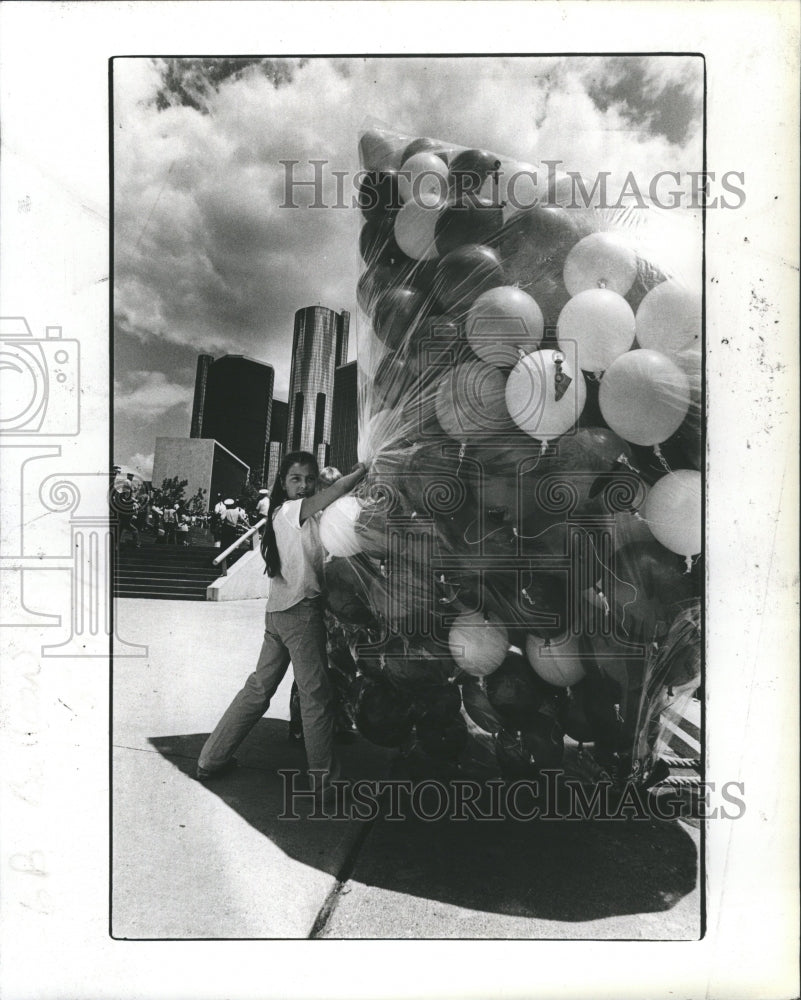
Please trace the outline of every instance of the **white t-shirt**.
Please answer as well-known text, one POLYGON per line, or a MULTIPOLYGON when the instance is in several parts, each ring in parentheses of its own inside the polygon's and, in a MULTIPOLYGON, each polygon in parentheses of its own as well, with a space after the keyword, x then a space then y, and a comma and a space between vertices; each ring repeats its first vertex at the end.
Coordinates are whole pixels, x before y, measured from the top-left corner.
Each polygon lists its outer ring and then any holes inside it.
POLYGON ((302 499, 283 502, 273 518, 273 525, 281 561, 281 573, 272 578, 266 610, 270 612, 284 611, 305 599, 319 596, 324 591, 322 586, 324 552, 319 535, 319 524, 320 512, 306 519, 302 526, 299 521, 302 499))
POLYGON ((256 509, 260 517, 266 517, 270 508, 270 496, 263 496, 258 502, 256 509))

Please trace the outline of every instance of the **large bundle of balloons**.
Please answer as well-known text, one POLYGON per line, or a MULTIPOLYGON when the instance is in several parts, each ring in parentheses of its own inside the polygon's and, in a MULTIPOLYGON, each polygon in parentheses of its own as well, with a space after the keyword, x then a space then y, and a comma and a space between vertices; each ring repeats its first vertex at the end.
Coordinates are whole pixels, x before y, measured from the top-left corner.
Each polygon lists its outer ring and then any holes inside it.
POLYGON ((459 765, 474 738, 491 738, 501 773, 531 774, 562 763, 566 745, 590 749, 603 772, 645 778, 668 739, 662 712, 691 697, 700 685, 702 534, 701 297, 693 265, 676 258, 675 221, 641 212, 561 204, 565 181, 494 153, 373 128, 361 135, 359 327, 359 452, 371 471, 360 490, 328 507, 321 521, 331 616, 330 657, 355 724, 368 739, 385 746, 417 746, 425 753, 459 765))

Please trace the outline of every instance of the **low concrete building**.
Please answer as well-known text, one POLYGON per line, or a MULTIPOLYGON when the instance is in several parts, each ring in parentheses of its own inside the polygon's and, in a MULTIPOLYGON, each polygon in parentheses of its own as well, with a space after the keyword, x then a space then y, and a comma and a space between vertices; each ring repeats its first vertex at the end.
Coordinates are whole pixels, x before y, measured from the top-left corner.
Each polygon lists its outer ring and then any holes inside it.
POLYGON ((209 438, 184 438, 156 437, 153 473, 153 485, 158 489, 164 480, 176 477, 189 481, 184 493, 187 499, 196 494, 199 489, 204 489, 206 502, 213 507, 215 496, 220 493, 225 497, 238 495, 249 474, 249 466, 217 441, 209 438))

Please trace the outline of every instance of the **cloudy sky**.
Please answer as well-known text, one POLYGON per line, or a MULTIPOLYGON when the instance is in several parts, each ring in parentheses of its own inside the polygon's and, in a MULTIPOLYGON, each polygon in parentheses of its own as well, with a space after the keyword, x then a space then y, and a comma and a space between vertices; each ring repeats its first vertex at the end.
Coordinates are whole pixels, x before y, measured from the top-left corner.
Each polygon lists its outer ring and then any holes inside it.
POLYGON ((309 197, 296 194, 297 210, 284 207, 285 160, 297 160, 296 177, 311 178, 310 159, 326 159, 326 201, 336 202, 334 171, 358 171, 358 134, 373 123, 536 164, 554 158, 589 178, 610 170, 610 192, 632 171, 643 189, 658 170, 701 170, 703 69, 700 59, 687 57, 447 58, 404 59, 214 60, 119 59, 114 62, 115 306, 115 460, 149 478, 156 435, 188 436, 197 354, 243 353, 274 365, 277 397, 286 399, 294 312, 316 302, 357 316, 355 290, 359 267, 358 240, 361 216, 357 209, 309 209, 309 197))

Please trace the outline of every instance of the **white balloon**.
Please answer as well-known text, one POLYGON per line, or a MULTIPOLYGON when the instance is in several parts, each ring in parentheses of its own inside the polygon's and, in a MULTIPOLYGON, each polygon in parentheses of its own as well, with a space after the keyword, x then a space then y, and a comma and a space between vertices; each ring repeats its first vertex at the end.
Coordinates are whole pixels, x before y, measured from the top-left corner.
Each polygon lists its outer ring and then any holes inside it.
POLYGON ((689 377, 669 358, 660 352, 638 348, 623 354, 610 365, 603 377, 599 392, 599 403, 602 415, 609 427, 625 440, 638 445, 654 445, 663 442, 680 427, 688 412, 691 400, 689 377))
POLYGON ((528 294, 515 286, 501 286, 482 293, 471 306, 466 325, 467 338, 474 353, 487 363, 499 366, 513 366, 520 357, 520 352, 529 353, 537 349, 542 339, 544 328, 543 315, 536 301, 528 294))
POLYGON ((597 232, 584 237, 570 251, 566 259, 563 273, 564 283, 571 296, 592 288, 607 288, 623 296, 630 290, 637 276, 637 258, 635 252, 619 235, 607 232, 597 232))
POLYGON ((319 530, 321 543, 330 554, 338 557, 355 555, 361 551, 361 544, 355 529, 361 510, 361 505, 357 497, 347 495, 336 500, 325 509, 320 519, 319 530))
POLYGON ((532 437, 543 442, 560 436, 576 423, 586 403, 586 384, 582 373, 576 369, 569 353, 549 349, 533 352, 520 359, 507 380, 505 393, 507 407, 512 418, 519 427, 532 437), (557 376, 559 372, 571 380, 564 394, 557 399, 557 376), (557 368, 556 359, 561 359, 561 365, 557 368))
POLYGON ((422 205, 413 200, 403 205, 396 215, 394 226, 395 239, 400 249, 408 256, 415 260, 429 260, 438 256, 435 238, 435 231, 440 209, 445 202, 438 202, 432 206, 422 205))
POLYGON ((701 472, 685 469, 672 472, 664 476, 652 486, 643 506, 642 514, 656 540, 676 554, 689 557, 700 553, 702 546, 702 487, 701 472))
POLYGON ((670 280, 657 285, 646 294, 639 305, 636 316, 636 334, 639 345, 644 348, 656 350, 675 358, 681 352, 700 347, 702 320, 701 295, 677 281, 670 280))
POLYGON ((549 642, 537 636, 530 634, 526 637, 526 655, 534 671, 546 682, 555 686, 566 687, 578 683, 585 675, 585 671, 580 661, 577 638, 572 637, 565 642, 562 637, 549 642))
POLYGON ((398 180, 400 198, 405 203, 413 200, 419 204, 429 207, 435 206, 448 197, 448 167, 438 155, 430 152, 420 152, 410 157, 402 164, 398 180))
POLYGON ((560 348, 565 351, 569 342, 574 343, 580 368, 585 371, 604 372, 614 360, 632 347, 635 334, 635 318, 632 309, 621 295, 608 289, 594 288, 579 292, 569 300, 560 313, 557 323, 557 335, 560 348))
POLYGON ((496 670, 504 660, 509 647, 508 634, 506 628, 492 615, 485 617, 477 612, 463 614, 457 617, 449 632, 449 644, 452 657, 462 670, 474 676, 487 676, 496 670))

